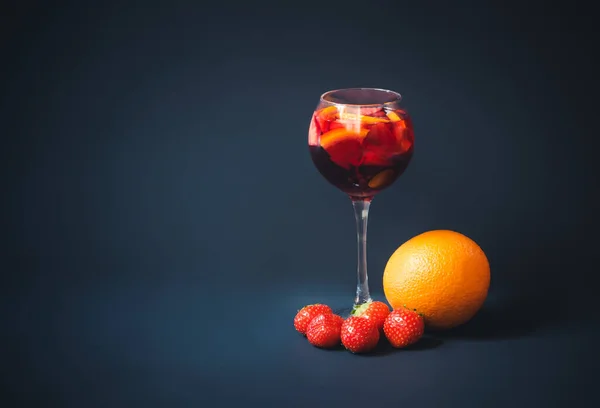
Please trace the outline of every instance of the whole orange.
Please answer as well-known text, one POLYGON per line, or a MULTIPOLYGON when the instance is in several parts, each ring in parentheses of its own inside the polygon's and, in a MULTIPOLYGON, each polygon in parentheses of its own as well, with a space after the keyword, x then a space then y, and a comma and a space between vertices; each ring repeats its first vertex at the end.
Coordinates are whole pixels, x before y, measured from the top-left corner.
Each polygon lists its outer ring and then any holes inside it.
POLYGON ((390 305, 395 309, 405 306, 418 311, 423 315, 426 326, 433 329, 447 329, 461 325, 471 319, 482 306, 487 296, 490 282, 490 267, 487 257, 479 245, 465 235, 449 230, 436 230, 426 232, 412 238, 400 246, 392 255, 386 265, 383 276, 383 286, 385 295, 390 305))

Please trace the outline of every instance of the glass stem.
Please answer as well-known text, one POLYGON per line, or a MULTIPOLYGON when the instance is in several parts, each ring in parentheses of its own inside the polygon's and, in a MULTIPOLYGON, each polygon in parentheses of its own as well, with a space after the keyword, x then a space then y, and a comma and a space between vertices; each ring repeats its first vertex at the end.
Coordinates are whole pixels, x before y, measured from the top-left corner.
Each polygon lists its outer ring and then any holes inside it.
POLYGON ((368 302, 372 300, 370 295, 367 270, 367 234, 368 216, 370 204, 370 199, 353 199, 352 202, 356 219, 357 235, 358 253, 357 276, 358 280, 355 301, 355 305, 359 305, 368 302))

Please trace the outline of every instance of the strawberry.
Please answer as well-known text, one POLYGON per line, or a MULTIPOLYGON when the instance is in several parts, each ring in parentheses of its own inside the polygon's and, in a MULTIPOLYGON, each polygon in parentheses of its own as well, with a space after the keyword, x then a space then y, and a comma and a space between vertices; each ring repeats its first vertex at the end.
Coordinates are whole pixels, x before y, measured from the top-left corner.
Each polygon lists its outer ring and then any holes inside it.
POLYGON ((346 128, 346 125, 337 121, 333 121, 335 122, 331 122, 329 126, 329 131, 340 128, 346 128))
POLYGON ((393 150, 397 142, 396 137, 393 133, 391 127, 384 123, 378 123, 371 126, 368 133, 362 141, 365 149, 370 150, 381 149, 382 151, 389 150, 393 150))
POLYGON ((362 115, 376 117, 386 117, 386 113, 384 109, 379 107, 371 108, 362 107, 361 109, 360 107, 360 114, 362 115))
POLYGON ((340 337, 341 327, 344 321, 341 316, 331 313, 321 314, 312 319, 307 328, 306 335, 309 343, 317 347, 324 348, 332 348, 340 344, 341 340, 340 337))
POLYGON ((378 343, 380 335, 376 325, 369 319, 361 317, 356 317, 352 316, 345 320, 341 327, 341 341, 345 348, 353 353, 364 353, 372 350, 378 343))
POLYGON ((384 322, 390 311, 389 307, 385 303, 378 301, 372 301, 359 306, 353 310, 352 315, 358 317, 363 317, 369 319, 373 321, 377 327, 379 331, 382 331, 384 322))
POLYGON ((406 308, 400 308, 391 312, 385 320, 383 328, 385 336, 386 336, 392 346, 396 348, 402 348, 415 343, 421 338, 424 332, 424 320, 417 312, 406 308))
POLYGON ((381 116, 385 116, 385 111, 380 107, 361 107, 360 109, 360 113, 361 115, 372 116, 381 116))
POLYGON ((363 152, 362 146, 360 141, 355 139, 343 139, 331 145, 326 150, 332 161, 343 168, 348 169, 352 166, 358 166, 362 160, 363 152))
POLYGON ((306 335, 307 328, 312 319, 321 314, 329 314, 333 313, 332 310, 329 306, 322 304, 311 304, 313 305, 308 305, 299 310, 294 319, 294 326, 297 331, 303 335, 306 335))

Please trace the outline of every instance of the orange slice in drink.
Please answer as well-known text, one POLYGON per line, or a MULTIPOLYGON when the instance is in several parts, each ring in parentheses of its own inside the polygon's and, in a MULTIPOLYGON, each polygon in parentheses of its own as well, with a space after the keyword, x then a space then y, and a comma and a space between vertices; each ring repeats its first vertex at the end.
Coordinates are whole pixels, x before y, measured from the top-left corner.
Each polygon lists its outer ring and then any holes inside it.
POLYGON ((361 128, 359 129, 349 129, 345 127, 340 127, 329 131, 321 136, 320 145, 326 150, 332 146, 342 141, 347 140, 356 140, 360 143, 366 137, 370 130, 361 128))
POLYGON ((314 115, 315 121, 318 129, 317 130, 321 133, 326 133, 330 128, 330 124, 338 118, 338 111, 336 106, 329 106, 318 111, 314 115))
POLYGON ((412 135, 411 131, 408 126, 410 125, 410 118, 404 112, 400 111, 387 111, 387 116, 392 123, 393 127, 393 133, 397 140, 398 152, 396 153, 402 153, 408 151, 411 147, 413 142, 412 135))
POLYGON ((370 188, 376 189, 380 188, 390 183, 394 177, 395 173, 391 168, 386 170, 382 171, 377 174, 367 183, 370 188))
POLYGON ((338 112, 338 110, 336 106, 328 106, 316 112, 316 116, 320 123, 326 122, 330 122, 335 120, 339 117, 338 112))
POLYGON ((386 113, 387 116, 391 122, 398 122, 402 120, 402 119, 397 113, 393 111, 390 111, 386 113))
POLYGON ((414 139, 411 120, 408 116, 404 116, 403 120, 399 122, 394 123, 394 133, 396 137, 399 141, 401 148, 402 153, 407 151, 411 149, 414 143, 414 139))
POLYGON ((328 106, 318 111, 318 115, 324 119, 327 120, 334 120, 337 115, 338 111, 336 106, 328 106))

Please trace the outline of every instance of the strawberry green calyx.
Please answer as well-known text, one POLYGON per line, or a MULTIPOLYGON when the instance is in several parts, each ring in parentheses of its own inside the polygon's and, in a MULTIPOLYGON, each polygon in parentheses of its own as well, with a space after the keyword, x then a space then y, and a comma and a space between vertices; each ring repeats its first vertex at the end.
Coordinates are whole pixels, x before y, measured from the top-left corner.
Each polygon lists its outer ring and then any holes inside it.
POLYGON ((352 308, 351 315, 354 316, 359 317, 365 313, 368 309, 370 305, 373 302, 367 302, 360 305, 354 305, 353 310, 352 308))

